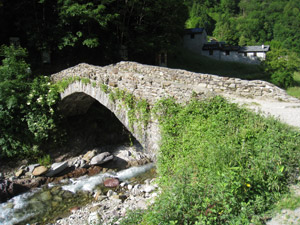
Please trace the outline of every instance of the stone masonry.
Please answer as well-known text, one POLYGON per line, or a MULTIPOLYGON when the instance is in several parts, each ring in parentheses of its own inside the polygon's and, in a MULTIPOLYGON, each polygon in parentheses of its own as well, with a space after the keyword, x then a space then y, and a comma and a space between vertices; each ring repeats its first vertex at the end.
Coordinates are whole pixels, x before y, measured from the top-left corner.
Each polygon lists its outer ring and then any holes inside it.
POLYGON ((203 97, 216 95, 229 96, 241 96, 251 98, 258 98, 269 99, 292 102, 298 102, 299 100, 290 96, 283 90, 267 82, 258 80, 250 81, 213 75, 190 72, 184 70, 145 65, 133 62, 121 62, 116 64, 103 67, 89 65, 84 63, 67 69, 52 75, 52 78, 55 82, 67 77, 74 76, 78 76, 91 79, 92 84, 87 84, 77 81, 72 84, 61 94, 62 102, 62 107, 74 114, 84 113, 88 108, 94 99, 96 100, 113 112, 122 123, 130 130, 133 135, 154 158, 159 146, 160 135, 157 121, 152 118, 147 127, 142 127, 142 131, 138 128, 138 124, 134 124, 133 129, 130 129, 127 113, 128 109, 119 102, 113 102, 109 99, 109 95, 101 90, 100 85, 105 84, 111 89, 119 88, 133 94, 138 99, 146 99, 152 105, 158 100, 162 98, 173 97, 179 102, 184 103, 189 101, 192 96, 203 97), (93 84, 94 81, 97 85, 93 84))

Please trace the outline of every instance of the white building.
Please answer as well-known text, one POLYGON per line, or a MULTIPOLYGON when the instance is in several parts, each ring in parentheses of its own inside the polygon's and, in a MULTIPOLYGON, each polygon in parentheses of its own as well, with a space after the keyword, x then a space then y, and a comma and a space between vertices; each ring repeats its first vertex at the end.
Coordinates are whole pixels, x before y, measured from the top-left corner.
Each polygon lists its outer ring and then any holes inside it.
POLYGON ((226 61, 242 62, 243 63, 259 64, 261 61, 266 59, 266 54, 270 49, 270 45, 252 46, 246 46, 242 47, 238 46, 231 46, 223 42, 217 42, 215 41, 207 42, 207 34, 204 28, 194 28, 192 29, 185 29, 185 35, 184 33, 183 43, 184 47, 198 54, 209 57, 219 60, 226 61))
POLYGON ((183 43, 184 47, 196 53, 201 54, 203 46, 207 41, 207 34, 204 28, 195 28, 191 29, 185 29, 185 33, 183 39, 183 43))
POLYGON ((238 46, 232 46, 228 45, 223 42, 210 42, 203 45, 202 54, 202 55, 213 58, 219 60, 226 61, 241 62, 243 63, 258 64, 262 61, 266 59, 266 53, 270 50, 270 46, 268 45, 254 46, 246 46, 242 47, 238 46))

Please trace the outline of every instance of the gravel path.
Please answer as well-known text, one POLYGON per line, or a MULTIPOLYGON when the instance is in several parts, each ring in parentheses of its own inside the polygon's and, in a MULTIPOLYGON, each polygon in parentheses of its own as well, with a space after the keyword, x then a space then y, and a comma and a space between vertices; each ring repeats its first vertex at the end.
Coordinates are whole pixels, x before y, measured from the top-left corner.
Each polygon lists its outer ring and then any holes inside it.
POLYGON ((267 116, 269 115, 273 116, 281 121, 290 125, 296 127, 300 128, 300 100, 297 102, 282 102, 274 100, 266 99, 268 100, 257 99, 253 98, 253 99, 248 98, 234 97, 228 96, 230 97, 226 97, 229 101, 243 105, 257 112, 261 112, 263 114, 267 116))

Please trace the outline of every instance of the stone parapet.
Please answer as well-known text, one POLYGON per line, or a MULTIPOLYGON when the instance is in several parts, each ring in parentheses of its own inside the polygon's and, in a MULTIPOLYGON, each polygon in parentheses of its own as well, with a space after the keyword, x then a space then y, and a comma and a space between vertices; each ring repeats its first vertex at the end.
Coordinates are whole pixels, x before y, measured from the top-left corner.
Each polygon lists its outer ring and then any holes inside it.
POLYGON ((59 80, 64 77, 75 76, 86 77, 98 83, 103 83, 111 87, 126 90, 139 98, 147 99, 150 102, 154 102, 159 99, 165 97, 173 97, 180 102, 186 102, 193 95, 198 94, 209 95, 213 94, 224 95, 233 95, 251 98, 253 97, 258 98, 270 99, 293 102, 298 102, 299 100, 290 96, 283 90, 272 84, 265 81, 257 80, 250 81, 207 74, 196 73, 178 69, 173 69, 162 67, 146 65, 128 61, 102 67, 94 66, 86 64, 80 64, 62 71, 51 76, 53 80, 59 80))

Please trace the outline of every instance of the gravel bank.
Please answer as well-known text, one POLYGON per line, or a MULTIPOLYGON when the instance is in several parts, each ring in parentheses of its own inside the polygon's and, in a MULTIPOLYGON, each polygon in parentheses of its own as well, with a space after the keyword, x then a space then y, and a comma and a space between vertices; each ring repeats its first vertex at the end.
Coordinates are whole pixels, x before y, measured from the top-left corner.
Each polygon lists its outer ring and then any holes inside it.
POLYGON ((249 98, 233 97, 229 96, 227 99, 232 102, 237 103, 255 111, 261 113, 266 116, 273 116, 281 121, 290 125, 296 127, 300 128, 300 100, 297 102, 286 102, 278 101, 267 99, 268 100, 257 99, 253 98, 253 99, 249 98))

